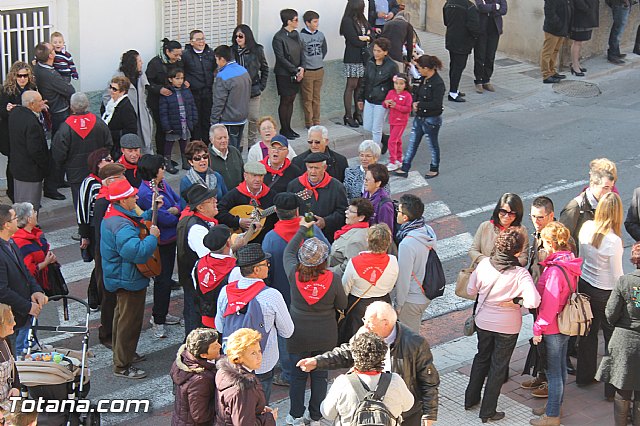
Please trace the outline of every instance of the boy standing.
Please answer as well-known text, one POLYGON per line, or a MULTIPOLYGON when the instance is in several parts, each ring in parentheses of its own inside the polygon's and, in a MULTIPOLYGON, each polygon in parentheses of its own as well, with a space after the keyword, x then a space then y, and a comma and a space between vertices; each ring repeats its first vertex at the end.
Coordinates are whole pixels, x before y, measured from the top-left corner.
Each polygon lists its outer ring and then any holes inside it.
POLYGON ((68 82, 70 82, 72 78, 77 81, 78 75, 72 55, 66 50, 64 36, 59 32, 55 32, 51 34, 51 43, 53 46, 55 51, 54 68, 68 82))
POLYGON ((303 53, 302 66, 305 71, 304 77, 301 83, 301 89, 305 119, 305 125, 307 129, 314 125, 320 125, 320 91, 322 86, 324 73, 323 66, 323 60, 327 52, 327 43, 324 34, 318 30, 319 22, 319 13, 310 10, 305 12, 303 17, 306 27, 300 31, 300 36, 303 46, 303 53))

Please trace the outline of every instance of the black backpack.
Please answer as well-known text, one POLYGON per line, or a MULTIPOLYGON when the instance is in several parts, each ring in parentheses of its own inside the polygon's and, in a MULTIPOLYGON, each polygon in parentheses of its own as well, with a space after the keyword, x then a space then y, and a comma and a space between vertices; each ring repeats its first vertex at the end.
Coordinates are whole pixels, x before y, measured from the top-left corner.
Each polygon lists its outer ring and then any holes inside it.
POLYGON ((377 386, 373 393, 360 378, 354 373, 347 374, 349 381, 357 395, 359 402, 353 415, 350 426, 393 426, 399 423, 398 419, 393 416, 384 403, 383 400, 391 381, 392 373, 388 372, 382 373, 377 386))
POLYGON ((425 276, 423 280, 422 287, 426 297, 431 300, 432 300, 443 295, 446 283, 446 279, 443 267, 435 249, 431 249, 428 258, 425 269, 425 276))

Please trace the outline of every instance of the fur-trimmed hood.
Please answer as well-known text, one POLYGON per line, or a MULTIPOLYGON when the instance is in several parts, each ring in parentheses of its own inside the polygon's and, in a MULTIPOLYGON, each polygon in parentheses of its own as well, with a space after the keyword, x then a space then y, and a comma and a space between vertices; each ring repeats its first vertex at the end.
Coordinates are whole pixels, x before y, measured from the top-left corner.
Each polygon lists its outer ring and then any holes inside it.
POLYGON ((225 357, 217 361, 217 368, 218 370, 216 383, 219 391, 223 391, 231 387, 236 386, 242 391, 252 388, 255 388, 259 383, 259 382, 255 374, 247 370, 241 366, 230 363, 226 357, 225 357))
POLYGON ((181 385, 187 382, 192 375, 197 374, 201 374, 207 370, 216 372, 216 367, 214 363, 211 363, 204 359, 198 359, 186 350, 186 345, 182 344, 177 352, 174 367, 171 371, 171 375, 173 380, 177 385, 181 385))

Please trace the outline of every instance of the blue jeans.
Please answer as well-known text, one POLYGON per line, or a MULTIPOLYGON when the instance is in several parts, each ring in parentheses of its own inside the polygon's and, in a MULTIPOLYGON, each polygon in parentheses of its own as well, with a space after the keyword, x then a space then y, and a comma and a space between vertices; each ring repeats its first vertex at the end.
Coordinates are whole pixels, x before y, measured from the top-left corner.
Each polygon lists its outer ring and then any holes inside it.
MULTIPOLYGON (((291 373, 291 379, 289 391, 290 401, 291 405, 289 414, 294 418, 299 418, 304 416, 305 410, 305 389, 308 376, 311 380, 311 394, 309 404, 309 411, 311 419, 315 421, 322 419, 322 415, 320 411, 320 405, 326 396, 328 381, 328 370, 319 370, 315 369, 309 373, 305 372, 298 368, 294 368, 291 373)), ((291 361, 294 365, 302 359, 316 356, 325 352, 323 351, 317 351, 315 352, 307 352, 290 354, 291 361)))
POLYGON ((546 407, 546 415, 550 417, 560 417, 560 408, 563 400, 564 388, 567 378, 566 356, 568 348, 569 335, 557 334, 543 335, 543 341, 546 349, 547 359, 547 366, 546 373, 548 384, 548 399, 546 407))
POLYGON ((610 31, 608 55, 620 55, 620 40, 628 20, 629 12, 630 8, 620 5, 611 6, 613 23, 610 31))
POLYGON ((242 152, 241 145, 243 132, 245 124, 241 124, 239 125, 224 125, 227 129, 229 138, 229 144, 233 146, 242 152))
POLYGON ((266 400, 265 405, 269 405, 270 396, 273 382, 274 371, 273 369, 266 373, 256 374, 256 376, 260 382, 262 388, 265 395, 266 400))
POLYGON ((428 117, 420 117, 416 116, 414 119, 408 148, 404 155, 402 169, 403 171, 408 172, 422 140, 423 136, 426 136, 428 141, 431 152, 431 160, 430 171, 439 171, 440 151, 438 139, 439 130, 442 124, 442 116, 428 117))
POLYGON ((279 361, 282 372, 280 377, 287 381, 291 380, 292 363, 291 360, 290 355, 287 351, 286 344, 287 339, 279 335, 277 335, 278 341, 279 361))
POLYGON ((381 105, 372 104, 367 101, 364 102, 363 119, 363 125, 364 129, 372 133, 372 140, 381 146, 383 126, 386 120, 387 110, 381 105))

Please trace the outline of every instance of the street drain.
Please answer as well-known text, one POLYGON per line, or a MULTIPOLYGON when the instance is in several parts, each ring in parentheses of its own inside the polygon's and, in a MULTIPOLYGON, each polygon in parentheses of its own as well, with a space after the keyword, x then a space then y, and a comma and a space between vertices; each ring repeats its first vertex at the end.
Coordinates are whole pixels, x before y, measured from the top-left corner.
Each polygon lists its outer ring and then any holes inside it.
POLYGON ((553 90, 557 93, 572 97, 585 98, 595 97, 601 94, 601 92, 597 84, 582 81, 572 80, 567 80, 553 85, 553 90))

